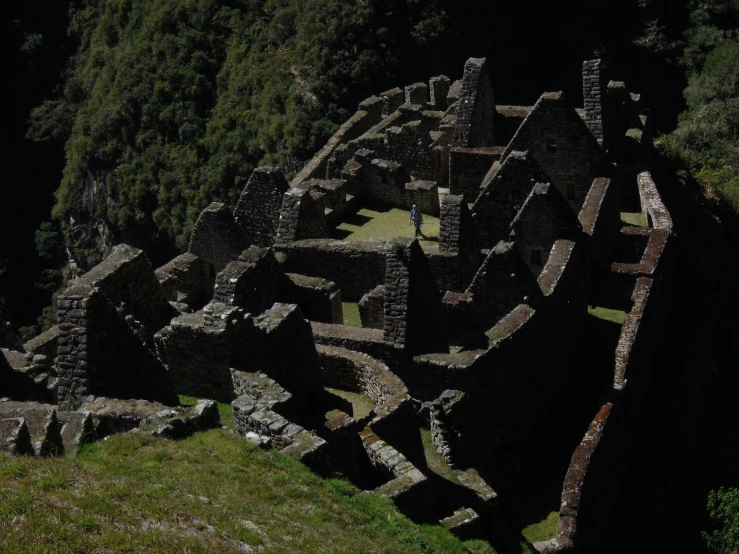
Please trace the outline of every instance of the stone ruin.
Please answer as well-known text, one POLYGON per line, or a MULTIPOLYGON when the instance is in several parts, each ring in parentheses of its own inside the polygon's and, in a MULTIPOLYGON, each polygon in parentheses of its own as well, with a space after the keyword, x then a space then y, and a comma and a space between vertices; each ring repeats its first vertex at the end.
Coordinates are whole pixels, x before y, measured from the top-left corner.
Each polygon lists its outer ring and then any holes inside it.
POLYGON ((215 202, 200 213, 186 252, 155 270, 142 251, 121 243, 104 262, 72 282, 58 300, 58 325, 23 345, 6 336, 0 360, 0 437, 4 450, 27 455, 73 454, 84 442, 135 429, 173 438, 220 424, 214 400, 232 403, 237 429, 247 440, 295 455, 320 475, 340 472, 365 489, 390 497, 414 521, 439 521, 460 536, 495 539, 506 532, 505 504, 523 480, 557 456, 569 461, 561 492, 559 527, 553 539, 532 545, 539 553, 587 551, 597 540, 630 459, 629 428, 637 421, 670 292, 672 222, 648 170, 652 143, 648 110, 621 82, 609 81, 601 59, 583 63, 584 110, 577 108, 560 92, 547 92, 532 106, 496 106, 488 60, 469 59, 458 82, 442 76, 370 97, 290 183, 276 167, 255 169, 233 211, 215 202), (440 219, 439 249, 425 249, 414 239, 344 241, 334 238, 333 228, 364 205, 379 204, 408 209, 413 203, 440 219), (598 336, 599 359, 591 360, 594 323, 588 305, 618 310, 625 320, 598 336), (420 429, 428 430, 434 448, 455 478, 442 480, 427 464, 420 429), (364 395, 375 407, 367 414, 359 413, 335 390, 364 395), (343 325, 343 302, 358 303, 362 327, 343 325), (647 226, 622 225, 620 212, 642 213, 647 226), (203 399, 195 407, 178 407, 178 393, 203 399))

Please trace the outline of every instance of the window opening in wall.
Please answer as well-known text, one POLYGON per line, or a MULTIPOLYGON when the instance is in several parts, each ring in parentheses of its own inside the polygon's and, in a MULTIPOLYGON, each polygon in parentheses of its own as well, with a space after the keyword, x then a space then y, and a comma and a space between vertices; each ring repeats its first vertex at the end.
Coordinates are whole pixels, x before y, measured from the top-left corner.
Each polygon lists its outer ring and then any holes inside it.
POLYGON ((556 140, 551 138, 547 140, 547 152, 554 153, 556 153, 557 149, 556 140))
POLYGON ((542 250, 532 249, 530 253, 530 260, 532 265, 542 265, 542 260, 541 251, 542 250))
POLYGON ((566 188, 566 195, 568 200, 574 200, 575 198, 575 188, 573 184, 568 184, 566 188))

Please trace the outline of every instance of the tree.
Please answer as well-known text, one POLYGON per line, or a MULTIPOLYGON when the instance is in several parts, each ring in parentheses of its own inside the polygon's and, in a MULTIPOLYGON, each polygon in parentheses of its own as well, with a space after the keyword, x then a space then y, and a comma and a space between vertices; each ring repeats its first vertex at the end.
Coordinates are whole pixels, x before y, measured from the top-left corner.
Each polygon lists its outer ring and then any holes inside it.
POLYGON ((739 489, 733 488, 720 488, 709 493, 707 509, 711 524, 709 531, 701 533, 708 551, 712 554, 739 554, 739 489))

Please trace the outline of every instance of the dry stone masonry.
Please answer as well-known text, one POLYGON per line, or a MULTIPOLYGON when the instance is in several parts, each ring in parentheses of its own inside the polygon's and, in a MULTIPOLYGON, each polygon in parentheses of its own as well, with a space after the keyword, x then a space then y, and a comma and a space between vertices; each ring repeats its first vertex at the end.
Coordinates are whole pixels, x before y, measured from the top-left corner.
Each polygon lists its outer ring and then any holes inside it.
POLYGON ((545 470, 551 456, 572 460, 562 482, 560 517, 556 536, 531 546, 539 552, 590 552, 618 492, 620 470, 639 456, 629 450, 630 432, 643 402, 671 288, 672 222, 649 171, 651 128, 644 102, 621 82, 608 81, 604 61, 583 62, 584 109, 577 109, 559 92, 544 92, 534 106, 495 106, 491 61, 471 58, 456 82, 444 75, 387 91, 367 99, 289 183, 281 169, 265 167, 255 169, 234 209, 216 201, 201 212, 185 252, 155 271, 144 252, 124 244, 116 246, 106 260, 70 284, 57 301, 58 325, 23 345, 0 323, 0 450, 18 455, 73 455, 83 443, 133 429, 173 440, 220 424, 215 400, 231 403, 238 432, 248 441, 296 456, 319 474, 342 473, 363 488, 391 498, 416 522, 439 521, 457 535, 497 540, 506 534, 504 506, 514 505, 518 484, 545 470), (342 241, 336 227, 365 207, 409 209, 414 204, 441 220, 437 248, 410 239, 342 241), (622 311, 623 325, 589 316, 589 305, 622 311), (344 302, 357 302, 362 327, 344 326, 344 302), (621 224, 621 211, 644 213, 646 228, 621 224), (180 407, 177 394, 202 398, 196 406, 180 407), (429 461, 432 450, 446 469, 447 479, 429 461), (603 341, 601 357, 592 361, 593 340, 603 341), (361 412, 358 396, 373 408, 361 412))

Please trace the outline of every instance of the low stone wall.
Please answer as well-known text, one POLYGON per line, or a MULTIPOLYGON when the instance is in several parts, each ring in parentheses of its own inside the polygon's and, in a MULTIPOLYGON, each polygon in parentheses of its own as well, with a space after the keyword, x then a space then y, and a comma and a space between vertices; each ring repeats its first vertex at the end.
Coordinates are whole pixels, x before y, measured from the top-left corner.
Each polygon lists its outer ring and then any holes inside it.
POLYGON ((378 329, 360 328, 341 325, 334 325, 316 322, 311 322, 314 340, 318 344, 330 346, 335 346, 358 352, 362 352, 380 360, 389 361, 396 359, 402 354, 390 344, 384 341, 384 332, 378 329))
POLYGON ((672 220, 661 199, 650 173, 646 171, 638 174, 637 181, 643 214, 647 217, 651 227, 657 229, 663 229, 669 232, 672 230, 672 220))
POLYGON ((336 284, 321 278, 294 274, 286 274, 287 279, 283 286, 282 300, 288 303, 297 304, 305 318, 314 321, 336 324, 343 323, 342 293, 336 284))
POLYGON ((356 302, 367 292, 384 283, 386 258, 389 245, 380 241, 367 241, 305 240, 277 246, 276 250, 286 256, 281 266, 285 272, 324 278, 337 284, 345 301, 356 302))

